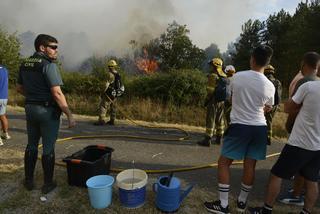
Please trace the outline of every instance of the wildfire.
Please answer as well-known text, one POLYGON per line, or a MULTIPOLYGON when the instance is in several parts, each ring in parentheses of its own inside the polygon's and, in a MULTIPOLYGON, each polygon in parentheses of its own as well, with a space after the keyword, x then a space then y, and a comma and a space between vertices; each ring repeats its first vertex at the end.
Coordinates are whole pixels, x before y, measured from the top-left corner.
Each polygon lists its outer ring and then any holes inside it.
POLYGON ((158 63, 153 59, 149 59, 147 50, 144 47, 143 51, 144 55, 145 56, 137 58, 135 61, 135 63, 137 67, 140 71, 142 71, 147 74, 151 74, 155 72, 158 68, 158 63))

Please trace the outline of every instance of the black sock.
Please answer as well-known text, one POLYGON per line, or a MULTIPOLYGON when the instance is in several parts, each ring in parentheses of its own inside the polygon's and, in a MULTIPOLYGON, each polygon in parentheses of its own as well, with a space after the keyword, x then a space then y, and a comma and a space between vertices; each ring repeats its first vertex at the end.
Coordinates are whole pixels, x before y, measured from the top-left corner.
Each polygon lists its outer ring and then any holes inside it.
POLYGON ((268 205, 269 204, 264 203, 263 210, 263 214, 271 214, 272 212, 272 206, 268 205))
POLYGON ((301 212, 299 213, 302 214, 312 214, 304 208, 303 208, 301 212))

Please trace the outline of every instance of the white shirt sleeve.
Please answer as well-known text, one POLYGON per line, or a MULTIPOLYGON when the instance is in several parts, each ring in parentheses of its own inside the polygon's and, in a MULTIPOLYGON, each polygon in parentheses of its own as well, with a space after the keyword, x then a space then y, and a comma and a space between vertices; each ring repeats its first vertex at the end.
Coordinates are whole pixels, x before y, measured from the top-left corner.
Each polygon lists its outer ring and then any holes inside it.
POLYGON ((230 85, 229 85, 231 93, 233 93, 233 88, 235 77, 237 74, 234 74, 233 77, 230 78, 230 85))
POLYGON ((271 97, 270 98, 267 102, 266 105, 273 106, 274 104, 274 97, 273 96, 271 97))
POLYGON ((275 88, 272 84, 271 93, 272 91, 271 95, 266 103, 266 105, 273 106, 274 104, 274 100, 275 88))
POLYGON ((292 98, 293 101, 297 104, 301 104, 303 101, 307 93, 309 88, 309 84, 307 83, 305 83, 301 85, 298 89, 295 94, 292 98))

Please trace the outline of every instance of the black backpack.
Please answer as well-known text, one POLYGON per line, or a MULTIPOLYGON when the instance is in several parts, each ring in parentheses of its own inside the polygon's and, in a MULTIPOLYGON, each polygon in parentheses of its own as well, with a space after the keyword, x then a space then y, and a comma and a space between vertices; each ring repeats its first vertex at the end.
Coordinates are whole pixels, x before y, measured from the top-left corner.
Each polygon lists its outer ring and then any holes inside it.
POLYGON ((274 103, 274 105, 279 105, 281 103, 282 87, 281 82, 279 80, 275 79, 275 81, 273 83, 275 87, 274 103))
POLYGON ((275 88, 274 101, 274 106, 277 105, 279 105, 281 102, 282 89, 282 85, 281 82, 272 75, 267 75, 268 79, 272 82, 275 88))
POLYGON ((107 94, 107 96, 113 100, 116 97, 118 97, 122 95, 124 91, 124 87, 122 82, 120 74, 116 73, 115 75, 115 79, 113 83, 109 86, 105 93, 107 94))
POLYGON ((227 78, 219 76, 219 79, 217 80, 217 84, 215 88, 214 95, 215 100, 216 102, 220 102, 225 101, 230 98, 231 94, 230 85, 230 80, 227 78))

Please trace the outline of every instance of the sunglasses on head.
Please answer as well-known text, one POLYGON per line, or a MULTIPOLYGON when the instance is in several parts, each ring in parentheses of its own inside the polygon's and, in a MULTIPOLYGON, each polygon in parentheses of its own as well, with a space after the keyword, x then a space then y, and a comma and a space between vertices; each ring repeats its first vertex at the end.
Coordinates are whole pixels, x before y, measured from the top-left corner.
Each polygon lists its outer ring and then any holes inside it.
POLYGON ((56 45, 46 45, 46 47, 48 47, 54 50, 55 50, 59 47, 56 45))

